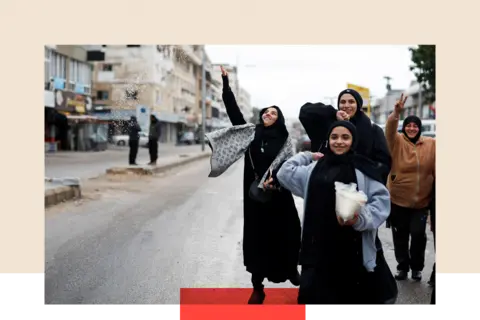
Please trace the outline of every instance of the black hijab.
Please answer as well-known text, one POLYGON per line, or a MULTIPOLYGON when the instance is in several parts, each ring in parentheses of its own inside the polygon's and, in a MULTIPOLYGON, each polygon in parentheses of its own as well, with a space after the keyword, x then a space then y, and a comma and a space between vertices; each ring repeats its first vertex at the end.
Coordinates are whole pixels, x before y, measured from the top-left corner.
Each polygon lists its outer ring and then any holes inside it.
POLYGON ((260 123, 256 127, 255 134, 255 138, 253 144, 259 144, 260 146, 263 141, 265 152, 274 154, 276 156, 283 146, 289 134, 285 124, 285 119, 279 107, 275 106, 262 109, 259 114, 260 123), (265 126, 263 122, 262 115, 270 108, 276 108, 278 116, 276 122, 269 126, 265 126))
POLYGON ((322 158, 317 163, 311 174, 310 181, 310 185, 315 184, 320 177, 320 180, 330 177, 330 179, 333 184, 333 177, 337 181, 348 183, 352 182, 356 183, 356 179, 354 161, 355 152, 354 151, 358 143, 358 136, 356 128, 353 124, 347 121, 335 121, 328 130, 328 136, 329 138, 333 129, 340 126, 348 129, 352 135, 352 144, 349 151, 341 155, 336 154, 331 150, 328 139, 327 141, 327 147, 322 158), (326 176, 320 175, 317 173, 324 171, 326 171, 326 176))
POLYGON ((363 100, 360 94, 356 91, 352 89, 346 89, 341 92, 338 96, 338 106, 340 105, 340 101, 341 97, 345 94, 351 94, 356 101, 357 109, 354 115, 350 118, 350 122, 354 124, 357 130, 359 138, 358 139, 358 144, 356 148, 356 152, 365 156, 369 157, 373 147, 372 130, 372 125, 371 121, 368 117, 362 110, 363 104, 363 100))
POLYGON ((422 123, 420 118, 414 115, 409 115, 403 122, 402 131, 406 138, 407 137, 414 145, 418 141, 421 135, 421 133, 422 123), (416 124, 418 126, 419 130, 416 136, 412 138, 409 138, 406 132, 406 126, 412 122, 416 124))
MULTIPOLYGON (((338 224, 335 208, 336 199, 334 182, 338 181, 346 184, 357 183, 354 161, 355 149, 358 143, 358 134, 354 125, 347 121, 337 121, 330 128, 328 132, 329 137, 334 128, 341 126, 347 128, 352 134, 352 145, 350 150, 344 154, 338 155, 332 152, 329 145, 325 151, 324 156, 318 161, 313 170, 310 177, 307 197, 305 205, 304 229, 302 241, 301 265, 315 265, 319 272, 326 276, 327 286, 334 286, 341 283, 347 285, 354 281, 363 266, 361 233, 356 231, 351 227, 343 227, 338 224)), ((341 294, 350 294, 346 292, 341 294)))
POLYGON ((255 137, 251 145, 252 158, 256 168, 255 168, 258 175, 263 175, 274 160, 283 147, 289 135, 288 131, 285 124, 285 119, 283 114, 279 107, 274 105, 263 109, 259 112, 260 123, 256 125, 255 137), (262 115, 270 108, 276 108, 278 116, 276 122, 267 127, 263 123, 262 115))

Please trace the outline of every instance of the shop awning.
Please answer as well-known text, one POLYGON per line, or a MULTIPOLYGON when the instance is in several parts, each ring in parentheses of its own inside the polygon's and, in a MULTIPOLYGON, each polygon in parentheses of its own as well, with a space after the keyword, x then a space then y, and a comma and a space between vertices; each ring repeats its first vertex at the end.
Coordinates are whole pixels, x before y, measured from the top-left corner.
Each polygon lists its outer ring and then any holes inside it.
POLYGON ((129 121, 132 116, 136 116, 136 110, 127 110, 117 109, 113 109, 109 112, 95 112, 92 114, 100 120, 121 121, 129 121))

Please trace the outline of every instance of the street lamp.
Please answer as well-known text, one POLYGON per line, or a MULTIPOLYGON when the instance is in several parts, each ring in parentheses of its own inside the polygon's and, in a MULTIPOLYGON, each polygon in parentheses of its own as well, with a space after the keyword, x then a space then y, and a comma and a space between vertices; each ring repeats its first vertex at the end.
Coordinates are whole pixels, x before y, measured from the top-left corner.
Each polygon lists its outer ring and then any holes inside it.
POLYGON ((206 54, 205 49, 203 46, 202 55, 202 82, 201 80, 202 88, 202 126, 201 143, 202 153, 205 149, 205 145, 206 123, 206 54))

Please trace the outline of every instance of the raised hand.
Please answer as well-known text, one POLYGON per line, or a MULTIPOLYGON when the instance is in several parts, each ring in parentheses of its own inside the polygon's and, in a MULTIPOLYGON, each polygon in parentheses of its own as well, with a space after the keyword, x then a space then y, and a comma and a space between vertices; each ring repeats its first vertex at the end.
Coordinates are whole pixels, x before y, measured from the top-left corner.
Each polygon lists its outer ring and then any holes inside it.
POLYGON ((222 74, 222 76, 228 76, 228 74, 224 68, 222 67, 224 66, 220 66, 222 74))
POLYGON ((394 112, 398 115, 399 115, 403 112, 406 100, 407 100, 408 96, 404 96, 406 97, 404 98, 403 92, 399 100, 395 103, 394 112))

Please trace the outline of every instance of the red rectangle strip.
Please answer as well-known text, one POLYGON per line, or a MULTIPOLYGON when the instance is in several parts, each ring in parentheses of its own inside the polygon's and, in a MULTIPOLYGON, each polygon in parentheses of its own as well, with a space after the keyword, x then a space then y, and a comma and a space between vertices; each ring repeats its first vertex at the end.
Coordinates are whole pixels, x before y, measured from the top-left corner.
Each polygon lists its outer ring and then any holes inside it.
POLYGON ((230 305, 180 305, 180 320, 306 320, 306 309, 305 305, 230 305))
MULTIPOLYGON (((182 288, 180 291, 180 305, 193 304, 216 304, 243 305, 247 304, 249 298, 252 292, 252 288, 182 288)), ((264 291, 266 295, 264 303, 266 305, 270 304, 283 305, 287 304, 292 305, 297 304, 298 288, 265 288, 264 291)))

